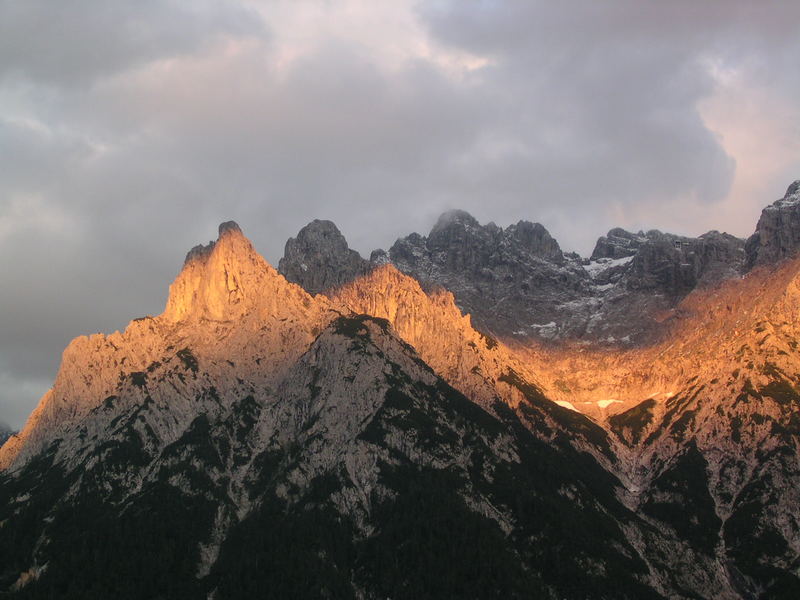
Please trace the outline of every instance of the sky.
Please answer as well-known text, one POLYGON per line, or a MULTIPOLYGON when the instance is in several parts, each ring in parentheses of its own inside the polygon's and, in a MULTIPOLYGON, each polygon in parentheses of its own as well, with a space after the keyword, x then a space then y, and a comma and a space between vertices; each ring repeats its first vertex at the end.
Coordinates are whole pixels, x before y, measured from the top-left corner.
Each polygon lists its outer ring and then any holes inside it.
POLYGON ((761 208, 779 198, 800 174, 800 4, 794 0, 753 1, 529 0, 285 0, 136 0, 0 0, 0 420, 19 428, 56 375, 62 349, 77 335, 123 329, 132 318, 162 312, 168 288, 190 247, 216 237, 216 224, 233 218, 273 265, 281 257, 285 241, 313 218, 332 219, 363 256, 413 231, 427 233, 441 211, 461 207, 480 220, 506 226, 521 219, 542 222, 566 250, 589 254, 598 236, 615 226, 697 235, 713 228, 744 237, 753 232, 761 208))

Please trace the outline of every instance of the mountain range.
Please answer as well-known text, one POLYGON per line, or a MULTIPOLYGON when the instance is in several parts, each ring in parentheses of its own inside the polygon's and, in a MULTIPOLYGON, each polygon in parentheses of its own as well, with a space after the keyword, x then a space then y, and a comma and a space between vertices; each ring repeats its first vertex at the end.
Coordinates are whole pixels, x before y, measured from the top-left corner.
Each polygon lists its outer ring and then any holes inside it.
POLYGON ((217 241, 191 249, 161 315, 133 320, 123 332, 77 337, 64 352, 58 376, 21 431, 0 447, 0 595, 16 598, 493 598, 797 598, 800 594, 800 416, 800 258, 800 180, 762 212, 754 234, 746 240, 714 231, 697 238, 615 229, 600 239, 589 259, 564 252, 542 225, 523 221, 505 228, 481 224, 461 210, 444 214, 427 236, 412 234, 363 260, 330 221, 314 221, 289 240, 277 270, 263 260, 235 222, 222 223, 217 241))

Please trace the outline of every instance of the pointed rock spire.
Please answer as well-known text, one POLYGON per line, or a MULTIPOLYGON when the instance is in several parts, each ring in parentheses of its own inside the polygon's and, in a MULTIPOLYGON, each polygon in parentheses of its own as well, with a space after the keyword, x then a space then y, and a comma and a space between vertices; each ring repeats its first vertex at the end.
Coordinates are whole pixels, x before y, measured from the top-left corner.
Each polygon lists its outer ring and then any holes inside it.
POLYGON ((796 180, 788 188, 784 197, 763 209, 757 225, 756 230, 746 243, 746 269, 750 271, 754 267, 767 264, 772 264, 789 257, 795 256, 800 249, 800 180, 796 180))
POLYGON ((235 222, 229 221, 220 225, 218 239, 206 245, 197 246, 188 253, 183 269, 171 286, 168 301, 163 317, 172 321, 178 321, 193 317, 221 321, 235 319, 254 308, 268 287, 265 282, 279 277, 275 269, 260 256, 235 222))
POLYGON ((369 271, 370 262, 361 257, 357 251, 350 249, 345 238, 333 222, 325 220, 313 220, 298 232, 297 237, 291 238, 286 242, 284 255, 278 265, 278 270, 290 281, 298 284, 311 294, 316 294, 344 284, 369 271))

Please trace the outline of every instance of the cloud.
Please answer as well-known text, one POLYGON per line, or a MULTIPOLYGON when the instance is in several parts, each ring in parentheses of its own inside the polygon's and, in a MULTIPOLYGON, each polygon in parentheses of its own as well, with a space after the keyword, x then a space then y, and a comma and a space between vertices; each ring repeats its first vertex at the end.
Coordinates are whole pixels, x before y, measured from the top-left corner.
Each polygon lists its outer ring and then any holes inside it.
POLYGON ((744 119, 735 124, 717 114, 724 108, 748 102, 745 97, 759 87, 762 107, 790 104, 798 91, 797 70, 789 67, 800 46, 791 25, 800 14, 797 3, 780 2, 767 6, 741 1, 726 3, 642 3, 622 0, 610 3, 576 2, 566 5, 544 2, 446 2, 422 4, 420 9, 434 37, 452 47, 488 56, 491 65, 483 73, 508 118, 494 122, 493 145, 514 150, 493 162, 477 152, 469 188, 489 194, 499 180, 508 186, 508 205, 521 207, 527 189, 531 205, 542 212, 559 239, 586 252, 589 224, 605 226, 611 217, 626 227, 658 227, 696 234, 721 222, 736 234, 747 235, 754 224, 753 214, 785 187, 787 173, 797 172, 800 162, 790 135, 778 135, 778 131, 795 132, 798 116, 784 109, 763 144, 775 143, 771 155, 783 156, 781 176, 761 178, 734 212, 727 210, 735 182, 759 179, 754 157, 732 142, 732 126, 741 133, 750 127, 744 119), (719 77, 725 69, 739 74, 735 85, 719 77))
POLYGON ((213 2, 14 2, 0 0, 0 257, 0 375, 0 417, 17 425, 52 379, 62 348, 75 335, 122 328, 132 317, 161 312, 168 287, 189 248, 214 236, 218 222, 234 218, 273 264, 281 256, 285 240, 313 218, 331 218, 363 254, 412 231, 426 232, 442 210, 458 207, 503 225, 523 219, 543 222, 565 247, 588 252, 597 236, 613 226, 658 228, 693 234, 718 226, 740 235, 751 233, 760 207, 778 197, 800 170, 796 141, 800 117, 794 103, 800 89, 800 75, 794 67, 800 49, 791 25, 800 15, 796 3, 723 3, 470 2, 267 1, 213 2))
POLYGON ((106 0, 100 3, 89 0, 72 0, 54 3, 43 0, 3 0, 0 4, 0 76, 16 77, 67 86, 90 85, 96 78, 126 70, 138 64, 195 51, 220 35, 242 36, 263 34, 262 24, 246 6, 211 0, 203 0, 189 3, 176 0, 141 0, 134 2, 123 0, 106 0))

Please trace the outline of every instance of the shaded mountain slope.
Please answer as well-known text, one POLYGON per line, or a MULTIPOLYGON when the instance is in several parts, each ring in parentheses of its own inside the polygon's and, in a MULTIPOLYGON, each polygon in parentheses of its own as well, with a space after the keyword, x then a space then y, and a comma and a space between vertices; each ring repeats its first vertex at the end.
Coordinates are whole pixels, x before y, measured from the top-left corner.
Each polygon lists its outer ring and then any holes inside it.
MULTIPOLYGON (((93 598, 203 597, 302 596, 433 598, 458 595, 479 598, 501 591, 510 597, 627 598, 660 597, 648 583, 656 578, 625 536, 629 528, 649 529, 614 496, 614 480, 595 462, 570 448, 541 443, 507 411, 497 407, 505 421, 492 417, 441 380, 382 320, 354 315, 335 319, 285 374, 271 396, 219 395, 210 387, 195 395, 173 392, 173 399, 183 398, 181 430, 170 441, 157 435, 159 424, 174 417, 176 406, 140 398, 132 387, 87 416, 13 474, 0 476, 3 495, 0 584, 23 598, 93 598), (62 451, 66 445, 77 447, 68 458, 62 451)), ((176 384, 186 373, 168 373, 161 385, 176 384)))

